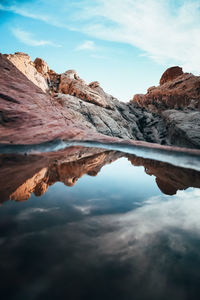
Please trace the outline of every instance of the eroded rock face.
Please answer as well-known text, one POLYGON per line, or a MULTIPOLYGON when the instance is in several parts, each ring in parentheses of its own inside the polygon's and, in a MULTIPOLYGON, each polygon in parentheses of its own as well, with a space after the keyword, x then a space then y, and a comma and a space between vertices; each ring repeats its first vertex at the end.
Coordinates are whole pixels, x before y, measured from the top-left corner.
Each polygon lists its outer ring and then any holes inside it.
POLYGON ((110 107, 105 98, 104 95, 98 93, 98 91, 94 90, 94 83, 92 87, 91 87, 86 84, 84 80, 80 79, 77 72, 74 70, 70 70, 61 75, 60 83, 58 91, 61 93, 71 95, 83 100, 84 101, 90 102, 99 106, 106 108, 110 108, 110 107))
POLYGON ((34 61, 34 65, 36 69, 46 80, 48 84, 49 87, 50 84, 50 79, 49 74, 50 70, 48 65, 45 61, 40 58, 36 58, 34 61))
POLYGON ((167 110, 162 113, 162 115, 165 120, 168 127, 168 133, 169 139, 171 144, 175 144, 181 147, 186 146, 190 148, 200 148, 200 112, 198 111, 193 111, 187 110, 183 111, 171 110, 167 110))
POLYGON ((84 126, 97 132, 106 135, 113 137, 118 137, 124 139, 145 140, 149 142, 155 142, 161 144, 169 144, 166 137, 167 133, 165 124, 160 116, 136 107, 132 104, 128 105, 117 100, 108 95, 106 96, 108 102, 112 108, 111 110, 83 101, 76 97, 59 93, 55 95, 55 99, 66 109, 72 114, 74 118, 78 119, 84 126))
POLYGON ((194 76, 193 74, 183 73, 173 79, 162 81, 163 83, 159 86, 148 89, 147 93, 145 95, 141 94, 136 94, 133 98, 133 102, 135 102, 140 106, 145 108, 151 111, 157 112, 161 112, 168 109, 183 109, 189 107, 195 109, 200 109, 200 76, 194 76))
POLYGON ((161 78, 161 85, 157 87, 152 87, 148 89, 147 94, 139 94, 134 96, 133 103, 136 103, 140 106, 152 112, 158 113, 165 122, 169 144, 193 148, 200 148, 200 80, 200 76, 194 76, 193 74, 183 73, 181 68, 177 67, 173 67, 168 69, 161 78))
POLYGON ((1 143, 11 144, 34 144, 59 138, 72 138, 76 136, 82 137, 89 132, 79 121, 74 119, 70 113, 62 108, 59 103, 53 101, 51 97, 43 92, 39 87, 34 84, 22 73, 4 56, 0 55, 0 131, 1 143))
POLYGON ((182 68, 181 68, 177 66, 169 68, 163 73, 163 74, 160 80, 160 85, 164 84, 165 83, 173 80, 179 76, 183 74, 182 68))
POLYGON ((110 141, 108 137, 144 141, 166 145, 175 145, 193 148, 200 148, 199 114, 195 114, 195 119, 192 114, 200 108, 200 77, 185 73, 179 75, 183 70, 178 67, 170 68, 163 74, 160 87, 149 87, 146 95, 141 94, 135 95, 134 101, 125 104, 105 92, 97 81, 92 82, 88 85, 78 75, 76 71, 72 70, 67 71, 63 74, 58 74, 49 68, 46 62, 39 58, 32 63, 29 56, 23 53, 17 53, 13 55, 4 55, 0 57, 1 72, 0 76, 1 118, 0 130, 1 138, 1 143, 35 143, 47 141, 57 138, 74 139, 102 139, 110 141), (34 85, 42 86, 37 82, 37 78, 41 78, 51 96, 44 93, 34 85), (9 60, 29 78, 34 84, 25 78, 13 65, 9 64, 9 60), (176 109, 173 114, 167 111, 176 109), (182 112, 187 106, 187 111, 182 112))
POLYGON ((25 76, 37 86, 44 92, 48 92, 49 90, 49 88, 47 82, 43 76, 43 75, 40 71, 39 73, 35 67, 35 64, 31 61, 30 56, 24 53, 20 52, 16 52, 15 54, 8 54, 10 55, 5 54, 4 56, 16 66, 25 76))

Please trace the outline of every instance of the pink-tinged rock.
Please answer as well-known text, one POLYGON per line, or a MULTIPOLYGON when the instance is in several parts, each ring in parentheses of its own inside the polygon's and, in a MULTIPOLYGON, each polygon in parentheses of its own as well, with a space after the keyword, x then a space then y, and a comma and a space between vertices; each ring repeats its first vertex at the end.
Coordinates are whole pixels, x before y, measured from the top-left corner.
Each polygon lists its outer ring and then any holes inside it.
POLYGON ((42 75, 44 74, 40 74, 35 67, 35 65, 31 60, 30 56, 24 53, 20 52, 16 52, 15 54, 8 54, 10 55, 5 54, 4 56, 14 64, 26 77, 41 89, 42 89, 43 92, 47 92, 50 90, 49 89, 46 78, 42 75))
POLYGON ((7 59, 4 56, 0 55, 0 113, 0 143, 27 144, 33 144, 51 140, 58 138, 65 138, 67 139, 77 137, 80 135, 85 135, 84 130, 86 129, 76 120, 74 120, 69 112, 65 110, 47 94, 43 93, 41 89, 35 85, 23 74, 7 59))

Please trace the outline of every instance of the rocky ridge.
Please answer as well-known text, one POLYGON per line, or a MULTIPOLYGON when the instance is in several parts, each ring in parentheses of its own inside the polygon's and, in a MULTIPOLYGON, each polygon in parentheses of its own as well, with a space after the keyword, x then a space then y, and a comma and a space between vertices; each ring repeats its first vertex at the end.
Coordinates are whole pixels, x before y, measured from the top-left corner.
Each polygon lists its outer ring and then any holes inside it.
POLYGON ((149 88, 146 95, 135 95, 132 102, 126 103, 121 102, 112 96, 104 92, 97 80, 88 84, 80 78, 75 70, 68 70, 62 74, 58 74, 49 68, 48 63, 37 57, 33 63, 28 55, 19 52, 12 55, 2 55, 0 59, 2 70, 0 77, 2 85, 1 97, 4 102, 0 105, 1 112, 2 142, 15 142, 13 135, 22 132, 21 141, 24 138, 27 130, 23 131, 26 126, 32 128, 33 138, 37 142, 58 138, 82 138, 87 136, 91 139, 100 139, 100 135, 124 139, 143 141, 165 145, 175 145, 193 148, 200 148, 200 111, 200 77, 187 73, 183 73, 181 68, 177 67, 170 68, 162 75, 159 86, 149 88), (18 75, 18 70, 9 64, 9 60, 23 73, 18 75), (16 129, 12 135, 11 128, 16 129), (9 81, 4 79, 9 76, 9 81), (25 99, 21 92, 26 95, 25 99), (29 79, 26 80, 23 74, 29 79), (11 101, 7 98, 16 100, 11 101), (29 124, 26 123, 29 118, 29 124))

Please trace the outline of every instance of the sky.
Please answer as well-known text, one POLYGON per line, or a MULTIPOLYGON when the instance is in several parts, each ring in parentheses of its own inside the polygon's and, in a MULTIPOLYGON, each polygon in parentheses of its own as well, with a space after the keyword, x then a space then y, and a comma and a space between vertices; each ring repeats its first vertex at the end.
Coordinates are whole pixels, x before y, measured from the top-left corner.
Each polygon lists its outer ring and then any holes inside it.
POLYGON ((1 38, 0 53, 13 53, 18 51, 28 53, 33 61, 37 57, 43 58, 56 73, 62 73, 70 69, 75 69, 86 82, 99 81, 104 90, 120 100, 127 102, 137 93, 145 93, 150 86, 157 85, 162 74, 168 67, 178 65, 182 67, 185 72, 191 72, 199 76, 200 68, 200 1, 193 0, 72 0, 28 0, 0 0, 0 34, 1 38))

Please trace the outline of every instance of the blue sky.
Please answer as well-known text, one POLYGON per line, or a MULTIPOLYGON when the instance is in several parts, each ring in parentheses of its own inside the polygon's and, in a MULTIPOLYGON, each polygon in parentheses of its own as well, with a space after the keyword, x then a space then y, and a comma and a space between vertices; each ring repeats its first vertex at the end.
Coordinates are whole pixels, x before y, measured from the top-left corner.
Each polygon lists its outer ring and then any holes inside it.
POLYGON ((94 0, 61 0, 34 0, 26 1, 0 0, 0 32, 1 36, 0 53, 12 53, 19 51, 28 53, 34 61, 35 57, 40 57, 47 61, 50 67, 59 73, 63 72, 69 69, 76 69, 81 77, 88 82, 98 80, 105 91, 109 93, 123 101, 129 101, 135 93, 144 93, 148 87, 158 84, 160 78, 165 69, 174 65, 182 66, 185 71, 200 74, 200 1, 192 0, 94 0))

